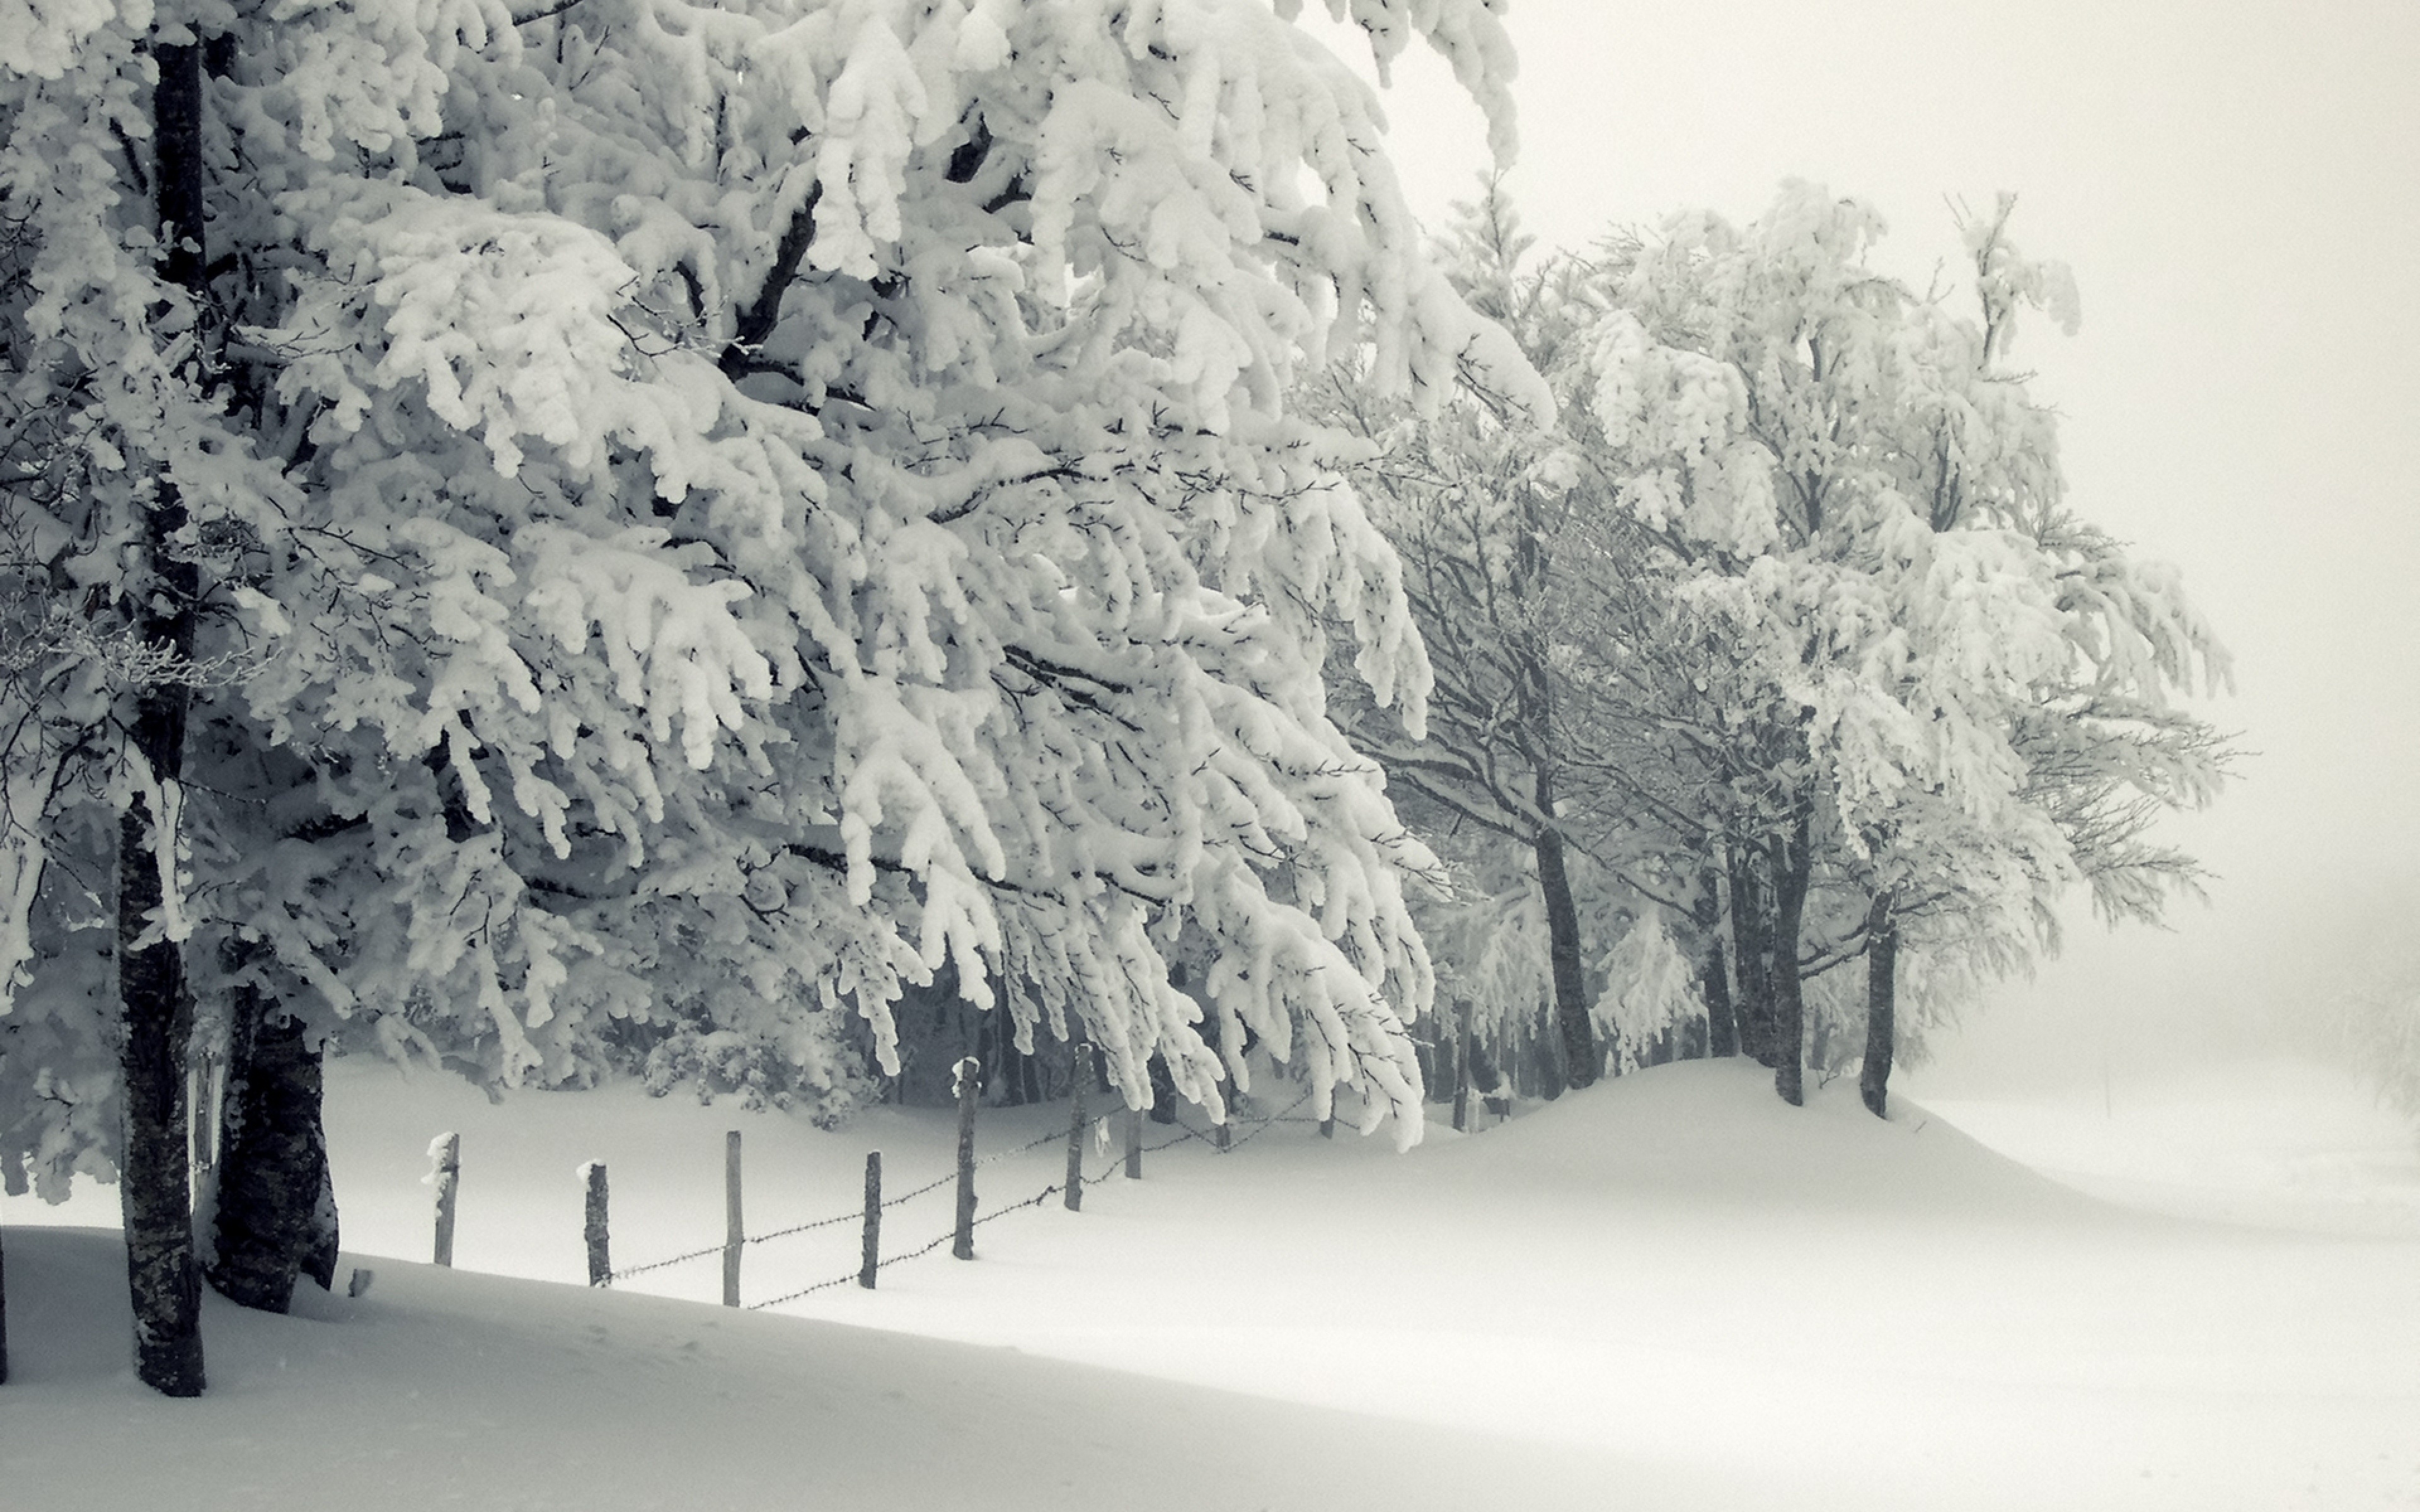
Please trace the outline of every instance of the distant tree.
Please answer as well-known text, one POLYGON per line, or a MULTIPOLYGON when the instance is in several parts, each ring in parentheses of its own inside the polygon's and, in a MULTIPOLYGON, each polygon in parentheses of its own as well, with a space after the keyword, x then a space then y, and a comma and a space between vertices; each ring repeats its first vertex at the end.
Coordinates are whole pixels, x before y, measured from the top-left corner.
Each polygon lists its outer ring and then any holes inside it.
MULTIPOLYGON (((2145 838, 2158 813, 2209 801, 2225 772, 2226 743, 2174 700, 2225 678, 2226 657, 2166 569, 2140 564, 2066 507, 2051 417, 2007 360, 2018 314, 2031 306, 2071 320, 2073 295, 2063 270, 2020 257, 2005 234, 2010 203, 1968 227, 1977 313, 1912 291, 1868 265, 1882 221, 1865 207, 1796 183, 1744 227, 1700 213, 1514 274, 1518 232, 1495 189, 1466 221, 1455 267, 1475 306, 1504 316, 1560 400, 1555 427, 1535 427, 1470 381, 1437 424, 1415 424, 1343 395, 1359 429, 1387 449, 1368 471, 1405 567, 1441 690, 1424 740, 1396 739, 1374 709, 1353 726, 1395 779, 1456 824, 1585 856, 1605 883, 1604 915, 1641 920, 1597 948, 1594 989, 1625 1044, 1677 1013, 1703 1013, 1709 1048, 1730 1041, 1773 1067, 1779 1094, 1799 1101, 1809 1038, 1843 1039, 1809 1017, 1805 982, 1869 952, 1868 1099, 1881 1112, 1896 1036, 1898 963, 1910 951, 1986 973, 2015 969, 2050 945, 2057 895, 2083 881, 2109 917, 2153 918, 2194 864, 2145 838), (1699 963, 1694 1004, 1677 989, 1674 955, 1699 963)), ((1559 899, 1543 856, 1536 867, 1551 960, 1573 956, 1584 906, 1559 899)))
MULTIPOLYGON (((2046 899, 2092 868, 2102 903, 2154 912, 2163 884, 2190 874, 2139 848, 2140 825, 2113 835, 2079 819, 2125 793, 2150 809, 2204 801, 2216 789, 2224 746, 2169 702, 2225 673, 2224 656, 2166 570, 2142 567, 2071 519, 2061 501, 2053 421, 2003 362, 2018 309, 2034 303, 2072 323, 2073 298, 2063 270, 2020 259, 2004 234, 2009 208, 1970 227, 1982 317, 1966 319, 1869 270, 1865 256, 1882 224, 1865 208, 1793 184, 1762 219, 1740 229, 1707 215, 1679 218, 1611 279, 1590 371, 1599 458, 1622 510, 1656 532, 1683 569, 1683 594, 1726 617, 1753 696, 1736 707, 1745 748, 1766 757, 1730 839, 1764 869, 1782 1096, 1797 1101, 1809 898, 1828 871, 1863 894, 1835 949, 1890 930, 1910 909, 1955 905, 1964 928, 1996 939, 2047 918, 2046 899), (2071 788, 2027 760, 2057 743, 2095 774, 2071 788)), ((1744 873, 1734 866, 1733 926, 1745 915, 1744 873)))

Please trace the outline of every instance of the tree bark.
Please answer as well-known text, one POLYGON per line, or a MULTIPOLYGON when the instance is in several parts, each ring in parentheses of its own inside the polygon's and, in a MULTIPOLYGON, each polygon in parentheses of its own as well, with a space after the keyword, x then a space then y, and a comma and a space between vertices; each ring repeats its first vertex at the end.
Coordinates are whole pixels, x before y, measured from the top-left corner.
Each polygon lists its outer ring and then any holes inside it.
POLYGON ((1692 902, 1691 919, 1702 948, 1700 959, 1700 990, 1706 1012, 1702 1043, 1696 1046, 1696 1052, 1709 1057, 1728 1057, 1738 1054, 1738 1033, 1720 928, 1723 915, 1719 872, 1710 865, 1701 871, 1698 892, 1692 902))
POLYGON ((1714 1057, 1732 1057, 1740 1053, 1738 1027, 1730 997, 1729 976, 1722 940, 1717 933, 1707 935, 1700 985, 1707 1011, 1708 1054, 1714 1057))
MULTIPOLYGON (((197 1396, 206 1386, 198 1322, 199 1285, 193 1249, 186 1061, 193 1014, 180 942, 155 935, 165 901, 163 873, 175 871, 175 814, 156 811, 180 778, 191 688, 179 679, 193 658, 198 573, 193 563, 177 560, 175 538, 189 519, 175 483, 162 475, 144 521, 143 563, 132 593, 137 639, 166 659, 165 676, 134 696, 131 752, 150 779, 121 817, 118 836, 116 914, 124 1119, 120 1178, 137 1375, 167 1396, 197 1396)), ((154 133, 156 206, 165 279, 193 295, 198 320, 204 282, 200 47, 155 45, 154 133)))
POLYGON ((1177 1119, 1176 1103, 1177 1095, 1172 1077, 1164 1055, 1155 1051, 1147 1060, 1147 1075, 1152 1096, 1148 1116, 1153 1122, 1164 1125, 1173 1124, 1177 1119))
POLYGON ((0 1240, 0 1384, 5 1384, 8 1379, 7 1335, 7 1315, 5 1268, 5 1242, 0 1240))
POLYGON ((1810 817, 1802 802, 1789 836, 1775 836, 1772 845, 1775 893, 1772 950, 1774 1020, 1771 1049, 1775 1055, 1776 1090, 1783 1101, 1794 1106, 1803 1104, 1804 1000, 1799 970, 1799 949, 1805 903, 1811 879, 1810 817))
POLYGON ((229 1082, 219 1178, 214 1252, 206 1273, 211 1287, 240 1305, 278 1313, 287 1312, 297 1277, 306 1274, 332 1290, 337 1253, 337 1235, 322 1111, 324 1085, 320 1054, 310 1042, 300 1019, 287 1015, 255 985, 245 982, 233 989, 230 1015, 229 1082))
POLYGON ((1876 1118, 1887 1118, 1887 1086, 1895 1056, 1896 1020, 1896 969, 1898 939, 1891 891, 1885 889, 1874 899, 1868 919, 1868 956, 1867 1032, 1859 1089, 1865 1105, 1876 1118))
MULTIPOLYGON (((125 1104, 120 1183, 137 1375, 166 1396, 197 1396, 206 1385, 198 1322, 199 1288, 193 1246, 185 1057, 194 1014, 179 945, 168 941, 134 946, 162 906, 160 866, 152 852, 148 806, 139 800, 121 820, 118 874, 118 957, 124 1031, 121 1063, 125 1104)), ((181 738, 181 717, 169 719, 148 706, 138 711, 136 738, 141 745, 160 741, 168 727, 181 738)), ((157 843, 173 847, 174 839, 163 833, 157 843)))
POLYGON ((1533 844, 1549 932, 1549 953, 1556 1018, 1569 1087, 1576 1090, 1592 1085, 1599 1078, 1601 1058, 1595 1042, 1582 971, 1582 951, 1575 905, 1566 870, 1563 842, 1559 833, 1550 828, 1542 829, 1533 844))
POLYGON ((1766 914, 1752 851, 1745 845, 1730 848, 1728 870, 1731 892, 1731 917, 1735 964, 1740 988, 1736 1012, 1736 1024, 1740 1051, 1770 1068, 1775 1066, 1771 960, 1771 922, 1766 914))

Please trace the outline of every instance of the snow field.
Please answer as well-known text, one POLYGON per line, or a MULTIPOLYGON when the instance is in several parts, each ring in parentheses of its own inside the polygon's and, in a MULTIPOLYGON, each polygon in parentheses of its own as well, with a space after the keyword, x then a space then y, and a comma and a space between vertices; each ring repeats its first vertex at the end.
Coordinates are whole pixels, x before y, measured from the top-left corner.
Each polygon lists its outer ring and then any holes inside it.
MULTIPOLYGON (((946 1170, 955 1131, 947 1114, 877 1112, 831 1135, 795 1119, 647 1100, 626 1088, 487 1103, 458 1083, 346 1066, 332 1084, 330 1115, 349 1262, 379 1269, 371 1295, 285 1320, 209 1309, 213 1396, 182 1410, 135 1387, 124 1363, 122 1288, 103 1237, 27 1233, 38 1216, 105 1224, 113 1193, 85 1193, 55 1214, 8 1200, 11 1334, 21 1379, 0 1399, 0 1481, 40 1505, 317 1506, 332 1484, 363 1507, 778 1505, 877 1506, 1965 1508, 2365 1509, 2420 1505, 2420 1228, 2384 1125, 2365 1121, 2339 1087, 2283 1083, 2269 1104, 2237 1103, 2235 1146, 2283 1151, 2270 1186, 2236 1189, 2271 1225, 2222 1226, 2108 1206, 2035 1175, 1913 1103, 1884 1125, 1833 1087, 1800 1112, 1780 1107, 1750 1067, 1683 1065, 1629 1077, 1470 1137, 1437 1130, 1415 1151, 1281 1123, 1228 1157, 1191 1141, 1150 1157, 1142 1183, 1109 1179, 1071 1215, 1052 1201, 979 1229, 976 1265, 932 1255, 766 1316, 632 1294, 718 1295, 715 1260, 658 1272, 609 1295, 463 1273, 580 1278, 578 1163, 610 1163, 619 1264, 715 1243, 721 1231, 721 1130, 745 1131, 751 1233, 854 1207, 865 1148, 881 1147, 893 1191, 946 1170), (414 1264, 429 1244, 426 1145, 442 1128, 465 1138, 456 1274, 414 1264), (294 1465, 257 1446, 314 1444, 294 1465)), ((839 1224, 793 1258, 781 1241, 748 1248, 749 1301, 853 1267, 858 1230, 839 1224)), ((986 1213, 1059 1179, 1064 1147, 1053 1142, 984 1170, 986 1213)), ((948 1229, 947 1188, 886 1218, 887 1254, 948 1229)), ((985 1110, 984 1149, 1043 1134, 1063 1110, 985 1110)), ((2163 1128, 2180 1139, 2211 1104, 2187 1088, 2163 1128)), ((2101 1170, 2124 1165, 2126 1135, 2100 1130, 2101 1170)), ((2157 1145, 2137 1140, 2136 1181, 2158 1180, 2157 1145)))

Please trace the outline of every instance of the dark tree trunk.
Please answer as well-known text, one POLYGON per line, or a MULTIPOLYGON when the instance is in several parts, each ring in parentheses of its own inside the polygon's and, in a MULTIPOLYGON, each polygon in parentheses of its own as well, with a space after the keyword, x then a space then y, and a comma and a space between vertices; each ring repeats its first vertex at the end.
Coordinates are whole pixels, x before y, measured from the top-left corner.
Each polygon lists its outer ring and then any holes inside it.
POLYGON ((1896 1018, 1896 967, 1898 937, 1889 890, 1876 896, 1869 915, 1867 1033, 1860 1080, 1861 1096, 1867 1108, 1877 1118, 1887 1118, 1886 1091, 1895 1054, 1896 1018))
MULTIPOLYGON (((186 1061, 193 1014, 180 941, 147 936, 163 920, 163 872, 174 870, 174 815, 160 813, 152 796, 138 793, 120 820, 117 860, 116 949, 124 1036, 120 1052, 125 1107, 120 1178, 137 1375, 167 1396, 197 1396, 205 1387, 197 1276, 193 1255, 186 1061)), ((175 557, 175 537, 189 518, 173 481, 162 475, 145 521, 144 569, 133 589, 136 638, 167 661, 165 674, 133 700, 131 754, 148 770, 150 793, 165 793, 180 779, 191 689, 178 679, 193 657, 198 570, 175 557)), ((164 278, 193 295, 198 320, 204 284, 201 49, 186 44, 154 46, 155 184, 164 278)))
POLYGON ((1720 928, 1723 915, 1719 872, 1710 865, 1701 872, 1698 892, 1691 908, 1691 917, 1701 949, 1700 988, 1706 1012, 1701 1037, 1692 1039, 1690 1048, 1694 1054, 1713 1057, 1727 1057, 1739 1054, 1738 1033, 1720 928))
POLYGON ((1164 1125, 1174 1124, 1177 1119, 1176 1103, 1177 1095, 1171 1072, 1164 1055, 1155 1051, 1147 1061, 1147 1073, 1153 1099, 1148 1115, 1153 1122, 1164 1125))
POLYGON ((1730 997, 1729 977, 1723 945, 1718 933, 1708 934, 1701 975, 1701 988, 1707 1011, 1708 1055, 1714 1057, 1736 1057, 1740 1052, 1739 1033, 1730 997))
POLYGON ((0 1384, 6 1384, 8 1377, 7 1319, 5 1269, 5 1243, 0 1242, 0 1384))
POLYGON ((214 1253, 207 1276, 215 1289, 242 1305, 273 1312, 287 1312, 298 1275, 308 1274, 324 1288, 332 1288, 336 1258, 336 1226, 322 1116, 323 1077, 319 1052, 310 1045, 300 1019, 287 1016, 255 986, 243 984, 233 992, 227 1110, 219 1178, 214 1253))
POLYGON ((1468 1107, 1472 1078, 1473 1037, 1471 1027, 1472 1007, 1466 1000, 1457 1000, 1454 1005, 1455 1024, 1454 1060, 1454 1087, 1452 1105, 1452 1127, 1457 1133, 1468 1130, 1468 1107))
POLYGON ((1598 1079, 1601 1060, 1595 1042, 1582 971, 1582 951, 1576 910, 1566 870, 1563 841, 1552 828, 1540 831, 1533 846, 1549 930, 1549 955, 1554 995, 1554 1013, 1569 1086, 1575 1089, 1589 1087, 1598 1079))
POLYGON ((1811 879, 1810 817, 1802 805, 1788 837, 1776 836, 1772 845, 1775 891, 1772 957, 1774 1016, 1772 1047, 1776 1055, 1776 1090, 1782 1100, 1794 1106, 1803 1104, 1804 1002, 1798 962, 1805 903, 1811 879))
POLYGON ((1771 928, 1751 849, 1737 845, 1730 850, 1729 869, 1735 964, 1739 984, 1736 1022, 1740 1051, 1771 1069, 1778 1063, 1774 1048, 1774 1013, 1770 939, 1771 928))
MULTIPOLYGON (((148 806, 139 799, 121 822, 118 875, 118 955, 124 1038, 121 1058, 125 1105, 120 1182, 137 1374, 147 1384, 170 1397, 198 1396, 206 1384, 198 1323, 198 1279, 193 1249, 185 1056, 194 1015, 179 945, 167 941, 133 948, 163 903, 159 865, 152 851, 148 806)), ((172 721, 158 717, 147 696, 136 718, 139 745, 172 721)))

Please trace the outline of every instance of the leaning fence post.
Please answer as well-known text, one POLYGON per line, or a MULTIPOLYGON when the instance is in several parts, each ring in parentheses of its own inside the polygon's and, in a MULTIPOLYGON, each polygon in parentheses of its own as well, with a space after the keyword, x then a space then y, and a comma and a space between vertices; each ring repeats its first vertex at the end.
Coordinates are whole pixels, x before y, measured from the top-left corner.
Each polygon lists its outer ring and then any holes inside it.
POLYGON ((971 1232, 976 1206, 973 1146, 977 1101, 980 1084, 980 1063, 971 1057, 957 1061, 953 1072, 959 1103, 958 1169, 956 1194, 956 1219, 953 1256, 965 1261, 974 1258, 971 1232))
POLYGON ((607 1166, 601 1162, 588 1162, 578 1168, 585 1188, 585 1211, 583 1233, 586 1247, 589 1285, 594 1288, 609 1287, 612 1280, 609 1242, 607 1166))
POLYGON ((1074 1073, 1071 1079, 1071 1109, 1066 1159, 1065 1189, 1063 1202, 1068 1211, 1080 1211, 1082 1191, 1082 1139, 1086 1125, 1084 1088, 1090 1051, 1089 1042, 1078 1039, 1075 1047, 1074 1073))
POLYGON ((433 1139, 428 1151, 434 1165, 429 1178, 435 1188, 435 1220, 433 1264, 452 1267, 459 1169, 460 1135, 450 1131, 433 1139))
POLYGON ((1128 1108, 1125 1119, 1125 1174, 1127 1179, 1140 1180, 1142 1174, 1141 1125, 1142 1116, 1140 1110, 1128 1108))
POLYGON ((741 1133, 734 1129, 726 1134, 726 1243, 723 1251, 722 1304, 729 1307, 739 1307, 741 1254, 745 1240, 742 1207, 741 1165, 741 1133))
POLYGON ((869 1290, 876 1288, 878 1264, 881 1203, 881 1156, 878 1150, 867 1154, 864 1180, 864 1210, 861 1271, 858 1277, 859 1286, 869 1290))

